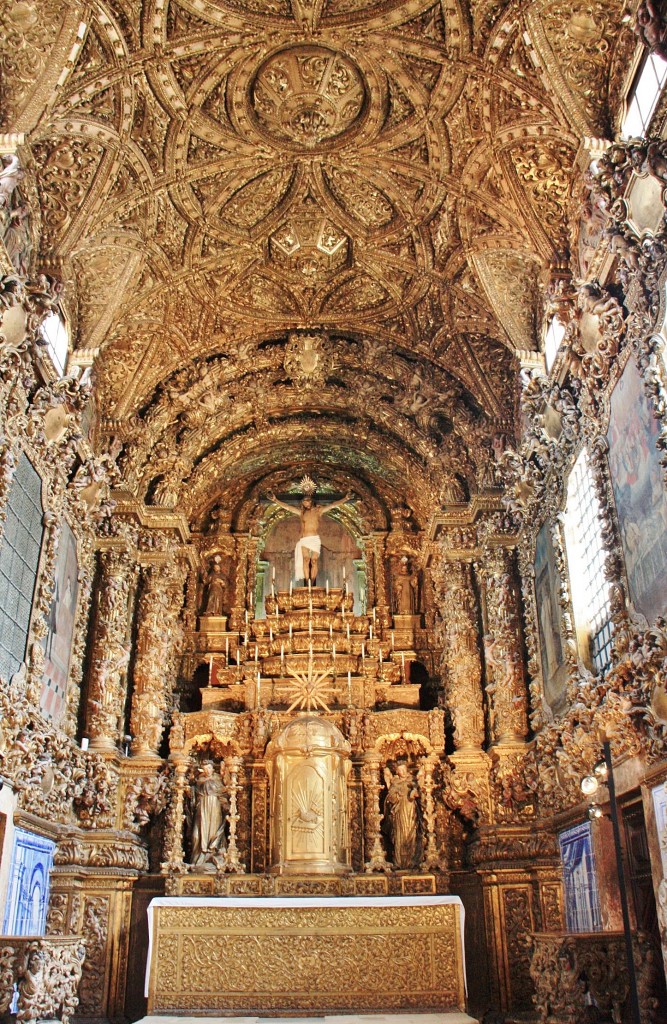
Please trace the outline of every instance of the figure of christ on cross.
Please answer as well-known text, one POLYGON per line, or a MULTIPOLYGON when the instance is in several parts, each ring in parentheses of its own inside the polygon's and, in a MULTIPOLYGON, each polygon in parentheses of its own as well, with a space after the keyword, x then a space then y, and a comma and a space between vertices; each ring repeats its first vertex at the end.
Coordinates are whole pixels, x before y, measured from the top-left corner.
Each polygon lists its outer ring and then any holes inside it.
POLYGON ((305 495, 301 503, 300 509, 278 500, 273 492, 267 492, 268 499, 289 513, 300 517, 301 529, 300 538, 295 547, 295 579, 304 579, 304 585, 307 586, 309 579, 314 586, 317 577, 318 563, 321 547, 321 540, 319 536, 319 525, 322 515, 345 504, 353 498, 351 491, 342 499, 321 507, 316 506, 312 495, 305 495))

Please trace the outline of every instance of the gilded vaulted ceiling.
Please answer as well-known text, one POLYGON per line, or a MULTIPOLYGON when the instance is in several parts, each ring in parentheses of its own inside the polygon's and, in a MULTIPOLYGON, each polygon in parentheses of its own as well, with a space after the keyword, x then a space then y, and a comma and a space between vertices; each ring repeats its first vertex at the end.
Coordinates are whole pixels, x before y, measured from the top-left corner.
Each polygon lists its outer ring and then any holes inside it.
POLYGON ((454 477, 469 491, 484 486, 493 435, 512 432, 517 351, 537 349, 545 268, 569 249, 574 161, 583 136, 608 136, 632 48, 621 5, 604 0, 518 3, 409 0, 107 0, 90 4, 21 0, 0 11, 3 130, 25 132, 23 156, 41 215, 35 218, 36 262, 66 279, 65 305, 79 349, 98 350, 94 380, 105 431, 122 439, 126 484, 145 500, 172 505, 186 496, 193 515, 200 514, 214 480, 259 480, 261 452, 276 472, 287 450, 298 463, 316 432, 333 470, 383 482, 389 502, 410 480, 438 501, 454 477), (313 374, 298 351, 306 332, 318 332, 323 345, 313 374))

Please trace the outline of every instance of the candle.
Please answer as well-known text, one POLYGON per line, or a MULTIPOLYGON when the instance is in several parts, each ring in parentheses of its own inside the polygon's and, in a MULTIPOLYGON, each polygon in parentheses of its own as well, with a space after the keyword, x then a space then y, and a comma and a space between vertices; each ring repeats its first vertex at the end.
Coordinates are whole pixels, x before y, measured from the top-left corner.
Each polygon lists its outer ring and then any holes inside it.
POLYGON ((404 676, 405 670, 405 656, 403 652, 401 654, 401 661, 402 673, 404 676))
POLYGON ((343 569, 343 579, 345 582, 346 578, 346 567, 344 564, 343 569))
POLYGON ((312 618, 310 618, 309 621, 309 635, 313 636, 312 635, 313 629, 312 618))
POLYGON ((336 646, 334 642, 332 649, 332 652, 334 665, 335 665, 336 657, 336 646))
POLYGON ((272 643, 274 638, 273 631, 273 629, 270 625, 270 642, 272 643))
POLYGON ((361 655, 363 661, 365 658, 365 644, 362 640, 361 649, 361 655))
POLYGON ((327 577, 326 582, 326 594, 328 597, 329 593, 329 581, 327 577))
POLYGON ((289 637, 290 641, 292 640, 293 632, 293 627, 292 623, 290 623, 289 628, 289 637))
POLYGON ((370 624, 369 631, 369 639, 372 640, 373 638, 373 626, 374 625, 370 624))
POLYGON ((258 709, 261 705, 261 675, 258 670, 257 677, 257 696, 256 705, 258 709))
POLYGON ((378 649, 378 661, 380 666, 382 666, 383 658, 382 652, 382 648, 380 646, 378 649))
POLYGON ((309 576, 308 583, 308 590, 311 591, 312 587, 312 581, 309 576))
POLYGON ((247 647, 248 643, 248 631, 246 630, 244 634, 244 643, 247 647))
POLYGON ((87 737, 82 737, 80 747, 81 751, 87 751, 89 748, 89 738, 87 737))
POLYGON ((210 685, 212 681, 213 671, 213 654, 209 655, 209 683, 210 685))
POLYGON ((254 657, 255 664, 259 663, 258 662, 258 646, 259 645, 255 644, 254 657))
POLYGON ((395 635, 393 629, 391 632, 391 648, 393 652, 395 645, 395 635))
POLYGON ((230 664, 229 663, 229 638, 227 635, 226 639, 225 650, 226 665, 230 664))
POLYGON ((333 639, 333 627, 331 623, 330 624, 329 629, 330 639, 333 639))
POLYGON ((351 700, 351 673, 348 669, 347 677, 348 699, 348 705, 351 705, 352 701, 351 700))
POLYGON ((238 647, 237 646, 236 653, 236 664, 238 668, 240 665, 240 651, 238 647))
POLYGON ((247 609, 245 609, 245 624, 248 625, 249 618, 249 614, 247 609))
POLYGON ((374 606, 372 610, 372 615, 374 624, 376 621, 376 607, 374 606))
POLYGON ((281 642, 281 665, 284 661, 285 654, 284 647, 284 643, 281 642))
POLYGON ((289 590, 289 594, 291 598, 292 595, 293 585, 293 581, 290 578, 289 590))
POLYGON ((276 620, 279 620, 279 605, 277 601, 276 600, 275 611, 276 620))
POLYGON ((272 580, 275 581, 276 575, 276 570, 274 565, 272 568, 272 580))

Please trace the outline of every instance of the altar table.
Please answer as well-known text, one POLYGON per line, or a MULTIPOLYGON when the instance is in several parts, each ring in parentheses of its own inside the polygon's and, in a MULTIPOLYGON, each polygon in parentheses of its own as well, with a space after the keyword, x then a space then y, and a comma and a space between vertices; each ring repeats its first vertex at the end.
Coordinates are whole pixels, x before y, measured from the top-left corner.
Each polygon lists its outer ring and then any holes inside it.
POLYGON ((465 969, 463 945, 464 908, 456 896, 412 896, 408 897, 338 897, 248 898, 159 897, 149 905, 149 946, 146 982, 149 1014, 226 1014, 311 1015, 315 1013, 355 1013, 465 1010, 465 969))

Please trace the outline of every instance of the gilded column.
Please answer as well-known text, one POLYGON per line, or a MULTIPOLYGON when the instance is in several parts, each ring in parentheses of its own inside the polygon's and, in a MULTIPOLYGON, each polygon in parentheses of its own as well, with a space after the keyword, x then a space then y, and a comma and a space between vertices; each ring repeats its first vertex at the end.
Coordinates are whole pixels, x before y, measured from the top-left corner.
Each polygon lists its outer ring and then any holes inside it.
POLYGON ((100 552, 100 580, 98 590, 98 600, 88 688, 86 729, 92 749, 114 751, 118 742, 121 730, 125 690, 123 683, 130 656, 130 632, 131 624, 128 606, 136 568, 127 551, 110 549, 100 552))
POLYGON ((240 534, 235 537, 236 547, 235 556, 236 560, 234 605, 230 615, 229 628, 233 630, 242 630, 246 606, 248 583, 248 570, 249 552, 253 540, 249 534, 240 534))
POLYGON ((369 854, 365 867, 367 873, 375 871, 389 871, 390 867, 382 846, 380 833, 382 817, 379 804, 379 795, 382 787, 380 771, 381 769, 380 760, 377 755, 367 755, 362 771, 366 807, 365 820, 365 847, 369 854))
POLYGON ((385 559, 387 534, 383 532, 376 532, 372 535, 374 562, 374 592, 373 603, 377 608, 379 619, 387 624, 390 622, 387 595, 387 585, 385 559))
POLYGON ((522 742, 528 733, 527 692, 523 661, 518 590, 515 584, 511 553, 503 547, 488 547, 483 569, 486 585, 487 619, 487 633, 484 640, 487 680, 486 690, 489 700, 490 728, 492 741, 497 744, 522 742))
POLYGON ((164 842, 165 858, 161 866, 162 872, 166 874, 176 874, 181 873, 185 870, 183 840, 183 828, 185 812, 185 792, 188 785, 188 772, 190 765, 189 759, 184 756, 172 756, 174 773, 171 795, 171 800, 168 808, 164 842))
POLYGON ((434 577, 438 604, 441 610, 443 639, 445 647, 442 661, 443 681, 448 708, 454 728, 454 742, 457 750, 480 750, 485 739, 481 659, 479 649, 479 633, 475 594, 473 590, 470 564, 443 560, 434 577))
POLYGON ((181 565, 151 565, 144 570, 144 584, 139 602, 136 654, 130 728, 133 737, 131 751, 133 755, 157 756, 166 722, 169 700, 172 691, 176 660, 183 638, 182 628, 178 620, 182 608, 184 574, 181 565))

